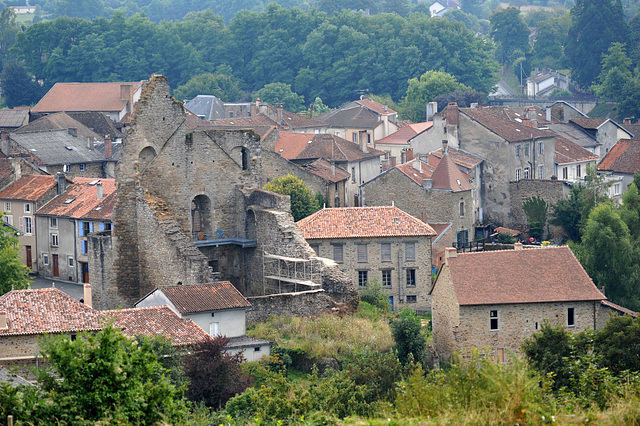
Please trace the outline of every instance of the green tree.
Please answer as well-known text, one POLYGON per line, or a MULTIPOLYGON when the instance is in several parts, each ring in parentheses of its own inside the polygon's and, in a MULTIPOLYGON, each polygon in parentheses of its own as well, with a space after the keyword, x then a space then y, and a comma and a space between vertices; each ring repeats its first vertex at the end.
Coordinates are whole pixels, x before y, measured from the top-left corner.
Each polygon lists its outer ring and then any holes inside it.
POLYGON ((427 71, 418 78, 413 78, 409 80, 406 95, 401 104, 401 110, 403 118, 416 122, 424 121, 426 116, 426 107, 427 103, 432 101, 439 95, 451 93, 457 91, 466 91, 471 89, 463 84, 459 83, 453 75, 440 71, 427 71))
POLYGON ((4 294, 14 289, 25 289, 29 287, 30 281, 29 274, 31 270, 21 262, 19 253, 20 243, 14 228, 1 222, 3 217, 0 217, 0 295, 4 294))
POLYGON ((0 64, 0 68, 8 57, 10 48, 12 47, 15 42, 16 36, 20 29, 19 25, 16 22, 16 16, 13 8, 5 7, 0 14, 0 57, 2 61, 0 64))
POLYGON ((626 370, 635 372, 640 371, 640 358, 638 355, 640 352, 640 317, 634 318, 629 315, 611 317, 605 327, 597 333, 594 339, 594 348, 597 353, 602 356, 602 365, 610 370, 616 375, 626 370))
POLYGON ((58 0, 55 4, 55 16, 64 16, 85 18, 92 19, 104 15, 105 9, 103 0, 58 0))
POLYGON ((620 212, 621 217, 627 226, 630 232, 632 242, 639 243, 640 241, 640 195, 636 185, 633 181, 628 187, 622 198, 623 202, 620 212))
POLYGON ((284 109, 296 113, 304 109, 304 97, 299 95, 292 91, 290 84, 280 83, 269 83, 259 90, 257 92, 253 97, 254 101, 259 97, 263 103, 264 102, 275 105, 279 103, 282 104, 284 109))
POLYGON ((360 301, 367 303, 374 306, 382 312, 385 313, 389 312, 390 308, 389 298, 387 293, 376 279, 367 281, 365 289, 360 292, 360 301))
POLYGON ((611 202, 607 201, 596 206, 591 212, 584 231, 580 248, 576 255, 587 272, 597 286, 605 288, 606 296, 612 301, 623 305, 631 309, 640 309, 638 302, 638 277, 637 264, 634 260, 633 251, 628 227, 621 218, 620 214, 611 202))
POLYGON ((439 95, 434 98, 434 101, 438 103, 438 111, 442 111, 450 102, 455 102, 460 108, 468 108, 474 103, 481 105, 485 103, 485 95, 481 92, 473 90, 468 90, 466 91, 455 91, 450 93, 439 95))
POLYGON ((584 88, 591 86, 595 81, 601 70, 601 59, 613 42, 620 42, 625 43, 628 32, 627 25, 620 0, 577 0, 570 12, 571 20, 565 51, 570 63, 572 72, 572 79, 584 88))
POLYGON ((306 217, 319 210, 316 200, 312 193, 302 180, 294 175, 289 174, 273 180, 265 185, 263 189, 285 195, 289 195, 291 199, 291 210, 295 221, 298 221, 306 217))
POLYGON ((420 319, 414 311, 409 308, 404 308, 399 313, 397 317, 390 324, 392 333, 395 343, 394 347, 397 352, 399 360, 404 364, 410 360, 410 355, 417 361, 422 362, 425 356, 426 346, 426 339, 422 332, 422 328, 420 319))
POLYGON ((565 53, 565 45, 568 34, 570 23, 570 15, 567 13, 558 17, 550 18, 537 24, 536 40, 533 49, 533 56, 532 61, 534 66, 543 67, 550 67, 558 69, 566 68, 567 64, 567 59, 565 53))
POLYGON ((243 354, 240 352, 233 355, 226 352, 225 348, 230 340, 225 337, 218 337, 209 341, 201 343, 193 347, 191 352, 184 359, 184 371, 189 380, 189 385, 186 395, 193 402, 203 402, 207 407, 222 408, 229 399, 242 392, 250 385, 251 377, 242 372, 241 365, 244 360, 243 354))
POLYGON ((618 102, 623 99, 625 95, 624 88, 628 80, 632 78, 632 74, 630 70, 632 63, 626 54, 625 45, 621 43, 612 43, 607 52, 603 57, 601 71, 597 79, 599 83, 591 87, 594 93, 600 97, 609 98, 618 102))
POLYGON ((527 198, 523 204, 523 210, 524 210, 529 222, 529 232, 530 236, 538 240, 541 239, 544 232, 544 227, 546 223, 548 208, 548 203, 540 197, 534 196, 534 197, 527 198))
POLYGON ((574 354, 575 349, 572 335, 565 327, 559 326, 553 326, 546 321, 542 323, 540 332, 535 333, 532 337, 525 340, 522 347, 523 351, 532 367, 543 374, 554 373, 554 389, 560 389, 561 387, 570 385, 570 376, 567 370, 567 365, 570 361, 570 357, 574 354))
POLYGON ((2 89, 2 94, 6 105, 10 108, 17 106, 29 106, 37 103, 41 96, 41 89, 37 83, 28 75, 24 67, 14 61, 11 61, 4 64, 4 68, 0 74, 0 78, 2 89))
POLYGON ((198 95, 214 95, 224 102, 237 102, 244 96, 244 92, 240 88, 239 82, 233 77, 229 75, 222 74, 204 73, 192 77, 188 82, 181 86, 177 87, 174 91, 174 97, 179 100, 191 99, 198 95))
POLYGON ((529 41, 528 39, 530 31, 520 14, 520 10, 514 7, 509 7, 505 9, 499 9, 493 12, 489 18, 491 24, 490 35, 496 44, 498 56, 501 63, 512 63, 530 50, 529 41), (516 51, 521 53, 516 55, 516 51))
POLYGON ((176 424, 186 421, 188 410, 183 398, 183 389, 176 387, 165 377, 165 373, 152 349, 151 339, 133 340, 124 336, 111 325, 96 333, 85 333, 72 342, 65 336, 55 336, 45 339, 41 344, 43 354, 51 364, 52 369, 39 369, 38 380, 42 390, 43 407, 50 418, 37 418, 39 422, 50 423, 75 424, 81 421, 151 425, 166 421, 176 424))

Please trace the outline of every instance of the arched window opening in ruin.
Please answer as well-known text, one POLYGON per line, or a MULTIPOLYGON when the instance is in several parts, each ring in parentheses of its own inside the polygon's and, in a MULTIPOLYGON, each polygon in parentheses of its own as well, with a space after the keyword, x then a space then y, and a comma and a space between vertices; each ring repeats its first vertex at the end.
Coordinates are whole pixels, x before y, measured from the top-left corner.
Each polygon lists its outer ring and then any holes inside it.
POLYGON ((205 195, 198 195, 192 200, 191 205, 192 227, 192 232, 196 240, 213 239, 212 215, 211 200, 205 195))
POLYGON ((139 157, 139 165, 140 169, 144 169, 147 165, 151 163, 152 160, 156 157, 156 153, 153 147, 149 146, 147 146, 140 152, 139 157))
POLYGON ((245 237, 243 238, 254 240, 256 239, 257 227, 255 213, 250 209, 247 213, 245 225, 245 237))
POLYGON ((241 152, 242 170, 248 170, 248 166, 249 162, 248 157, 248 151, 246 148, 242 148, 241 152))

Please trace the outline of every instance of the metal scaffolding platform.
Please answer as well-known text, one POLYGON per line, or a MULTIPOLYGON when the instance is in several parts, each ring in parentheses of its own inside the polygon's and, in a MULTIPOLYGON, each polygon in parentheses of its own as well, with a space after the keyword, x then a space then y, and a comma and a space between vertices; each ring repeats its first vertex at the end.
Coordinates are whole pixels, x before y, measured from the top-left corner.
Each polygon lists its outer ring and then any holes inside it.
POLYGON ((322 289, 321 263, 317 258, 309 255, 310 253, 305 251, 282 247, 263 246, 263 295, 295 292, 322 289))

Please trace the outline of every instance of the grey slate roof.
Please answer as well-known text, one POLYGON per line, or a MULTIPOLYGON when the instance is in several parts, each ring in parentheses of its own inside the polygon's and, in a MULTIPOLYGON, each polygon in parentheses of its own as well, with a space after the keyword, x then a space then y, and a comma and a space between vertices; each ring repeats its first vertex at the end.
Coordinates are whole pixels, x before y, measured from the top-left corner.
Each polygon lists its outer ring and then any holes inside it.
POLYGON ((551 123, 546 126, 558 135, 563 137, 574 143, 586 149, 593 148, 599 144, 597 140, 593 136, 576 126, 566 123, 551 123))
POLYGON ((220 119, 225 119, 225 111, 223 103, 216 96, 210 95, 198 95, 193 99, 185 103, 185 108, 197 115, 205 120, 220 119))
POLYGON ((11 133, 10 138, 24 149, 31 155, 38 158, 42 164, 49 165, 71 164, 97 162, 105 161, 104 154, 97 149, 88 149, 86 140, 71 136, 67 130, 52 130, 48 131, 19 133, 11 133))
POLYGON ((68 115, 80 122, 101 136, 109 135, 113 138, 122 138, 126 136, 121 130, 124 123, 116 123, 102 112, 88 111, 81 112, 67 112, 68 115))
POLYGON ((28 123, 29 119, 29 109, 10 110, 12 109, 0 109, 0 127, 5 128, 17 128, 22 126, 28 123))
POLYGON ((16 130, 14 133, 20 133, 35 132, 51 130, 55 130, 75 128, 77 136, 81 139, 86 141, 88 137, 95 141, 104 139, 103 137, 77 120, 72 117, 68 114, 64 112, 59 112, 43 116, 16 130))

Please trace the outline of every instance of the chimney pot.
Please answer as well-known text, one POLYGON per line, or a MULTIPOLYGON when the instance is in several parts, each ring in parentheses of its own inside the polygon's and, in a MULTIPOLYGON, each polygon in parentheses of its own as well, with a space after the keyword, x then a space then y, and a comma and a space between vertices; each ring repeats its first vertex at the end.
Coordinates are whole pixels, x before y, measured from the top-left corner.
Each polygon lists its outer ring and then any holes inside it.
POLYGON ((514 243, 514 250, 523 250, 523 244, 519 242, 515 242, 517 243, 514 243))
POLYGON ((104 141, 104 148, 105 146, 104 152, 105 158, 109 159, 112 155, 112 143, 110 135, 106 135, 104 141))
POLYGON ((457 249, 452 247, 446 247, 445 250, 444 263, 447 263, 447 259, 453 258, 457 258, 457 249))
POLYGON ((66 189, 66 177, 65 173, 61 172, 57 172, 55 177, 57 186, 57 195, 61 195, 66 189))
POLYGON ((89 284, 84 284, 84 292, 83 296, 84 300, 84 304, 91 308, 92 308, 92 292, 91 285, 89 284))
POLYGON ((421 161, 419 158, 413 160, 412 167, 416 170, 420 172, 422 172, 421 161))
POLYGON ((103 197, 103 187, 101 182, 99 182, 96 184, 97 196, 97 200, 101 200, 103 197))
POLYGON ((87 139, 87 148, 91 150, 94 146, 92 137, 88 136, 87 139))

